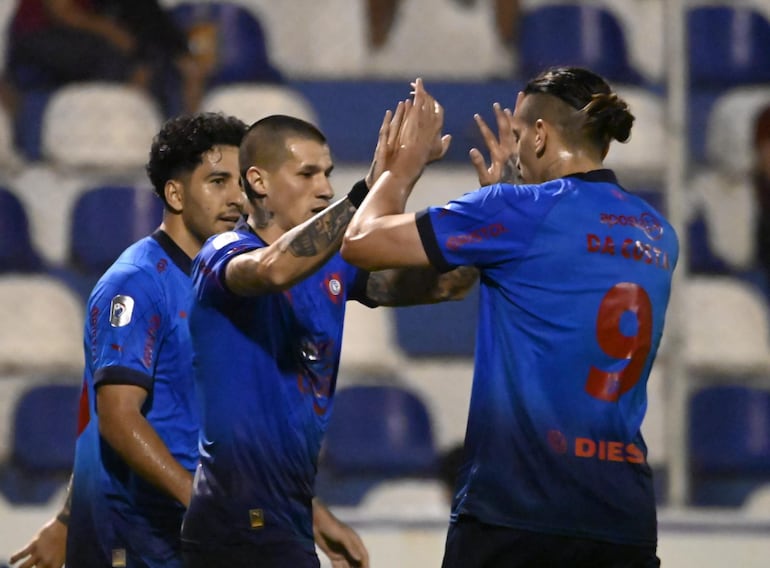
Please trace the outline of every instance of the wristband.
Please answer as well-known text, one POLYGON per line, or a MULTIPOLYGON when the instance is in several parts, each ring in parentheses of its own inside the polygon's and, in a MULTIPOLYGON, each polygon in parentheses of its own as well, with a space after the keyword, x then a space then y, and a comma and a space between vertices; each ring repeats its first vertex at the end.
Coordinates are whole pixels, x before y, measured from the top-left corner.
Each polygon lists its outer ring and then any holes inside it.
POLYGON ((353 187, 347 195, 347 199, 357 208, 359 207, 367 195, 369 190, 365 180, 359 180, 353 187))

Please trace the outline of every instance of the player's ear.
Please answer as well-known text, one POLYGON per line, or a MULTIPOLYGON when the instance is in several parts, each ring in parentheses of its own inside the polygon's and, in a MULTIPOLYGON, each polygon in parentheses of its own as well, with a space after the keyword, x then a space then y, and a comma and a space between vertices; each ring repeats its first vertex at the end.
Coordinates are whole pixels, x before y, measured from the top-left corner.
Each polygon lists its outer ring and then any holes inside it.
POLYGON ((184 201, 184 191, 183 184, 177 180, 172 179, 166 181, 164 188, 164 193, 167 205, 175 212, 180 214, 183 209, 184 201))
POLYGON ((548 139, 548 129, 546 123, 541 119, 537 119, 534 125, 535 133, 534 141, 535 147, 534 147, 537 158, 542 157, 545 152, 548 139))
POLYGON ((264 197, 267 193, 265 186, 264 173, 261 169, 255 166, 251 166, 246 172, 246 181, 254 192, 259 197, 264 197))

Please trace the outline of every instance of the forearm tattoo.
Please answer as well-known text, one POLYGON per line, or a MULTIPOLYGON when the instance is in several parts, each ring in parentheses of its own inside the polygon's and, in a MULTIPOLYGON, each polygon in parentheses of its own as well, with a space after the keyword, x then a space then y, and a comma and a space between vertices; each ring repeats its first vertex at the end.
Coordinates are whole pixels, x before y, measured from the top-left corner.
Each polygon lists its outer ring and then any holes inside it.
POLYGON ((503 163, 503 165, 499 182, 501 183, 516 184, 521 182, 520 177, 513 154, 503 163))
POLYGON ((330 207, 312 223, 295 233, 288 243, 286 248, 296 257, 312 257, 327 251, 331 247, 339 243, 356 210, 348 199, 344 199, 330 207))

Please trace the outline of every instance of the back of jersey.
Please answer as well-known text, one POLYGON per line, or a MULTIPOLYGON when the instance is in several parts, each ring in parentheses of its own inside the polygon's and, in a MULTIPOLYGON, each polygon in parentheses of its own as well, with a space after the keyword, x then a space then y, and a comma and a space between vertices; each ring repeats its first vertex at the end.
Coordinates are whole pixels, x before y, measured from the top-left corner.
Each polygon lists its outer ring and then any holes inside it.
POLYGON ((655 499, 640 426, 646 409, 646 383, 663 331, 673 271, 678 255, 677 237, 671 226, 649 204, 618 187, 612 172, 603 170, 560 179, 537 186, 502 186, 480 201, 482 211, 498 201, 496 249, 510 252, 481 258, 482 285, 475 375, 466 445, 471 457, 455 501, 454 514, 467 513, 494 524, 630 544, 648 544, 656 541, 655 499))

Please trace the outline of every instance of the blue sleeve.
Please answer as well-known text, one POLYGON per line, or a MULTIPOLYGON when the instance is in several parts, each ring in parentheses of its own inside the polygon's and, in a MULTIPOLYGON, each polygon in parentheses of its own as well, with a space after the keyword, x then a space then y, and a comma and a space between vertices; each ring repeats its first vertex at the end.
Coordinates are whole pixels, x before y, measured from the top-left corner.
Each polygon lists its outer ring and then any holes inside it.
POLYGON ((229 231, 209 238, 193 261, 192 276, 194 293, 197 300, 203 304, 217 304, 232 296, 225 283, 225 271, 228 261, 240 254, 265 246, 259 239, 247 232, 229 231))
POLYGON ((159 350, 156 345, 166 333, 169 323, 167 304, 164 291, 160 285, 150 274, 132 266, 128 269, 110 273, 109 277, 102 280, 89 301, 88 327, 91 364, 94 371, 94 383, 97 387, 106 384, 132 384, 151 391, 153 382, 152 376, 159 350))
POLYGON ((458 266, 469 265, 481 267, 523 259, 532 240, 544 218, 556 202, 555 197, 559 194, 541 186, 497 184, 485 187, 454 200, 442 207, 431 207, 417 214, 417 227, 424 247, 431 264, 441 271, 448 271, 458 266))

